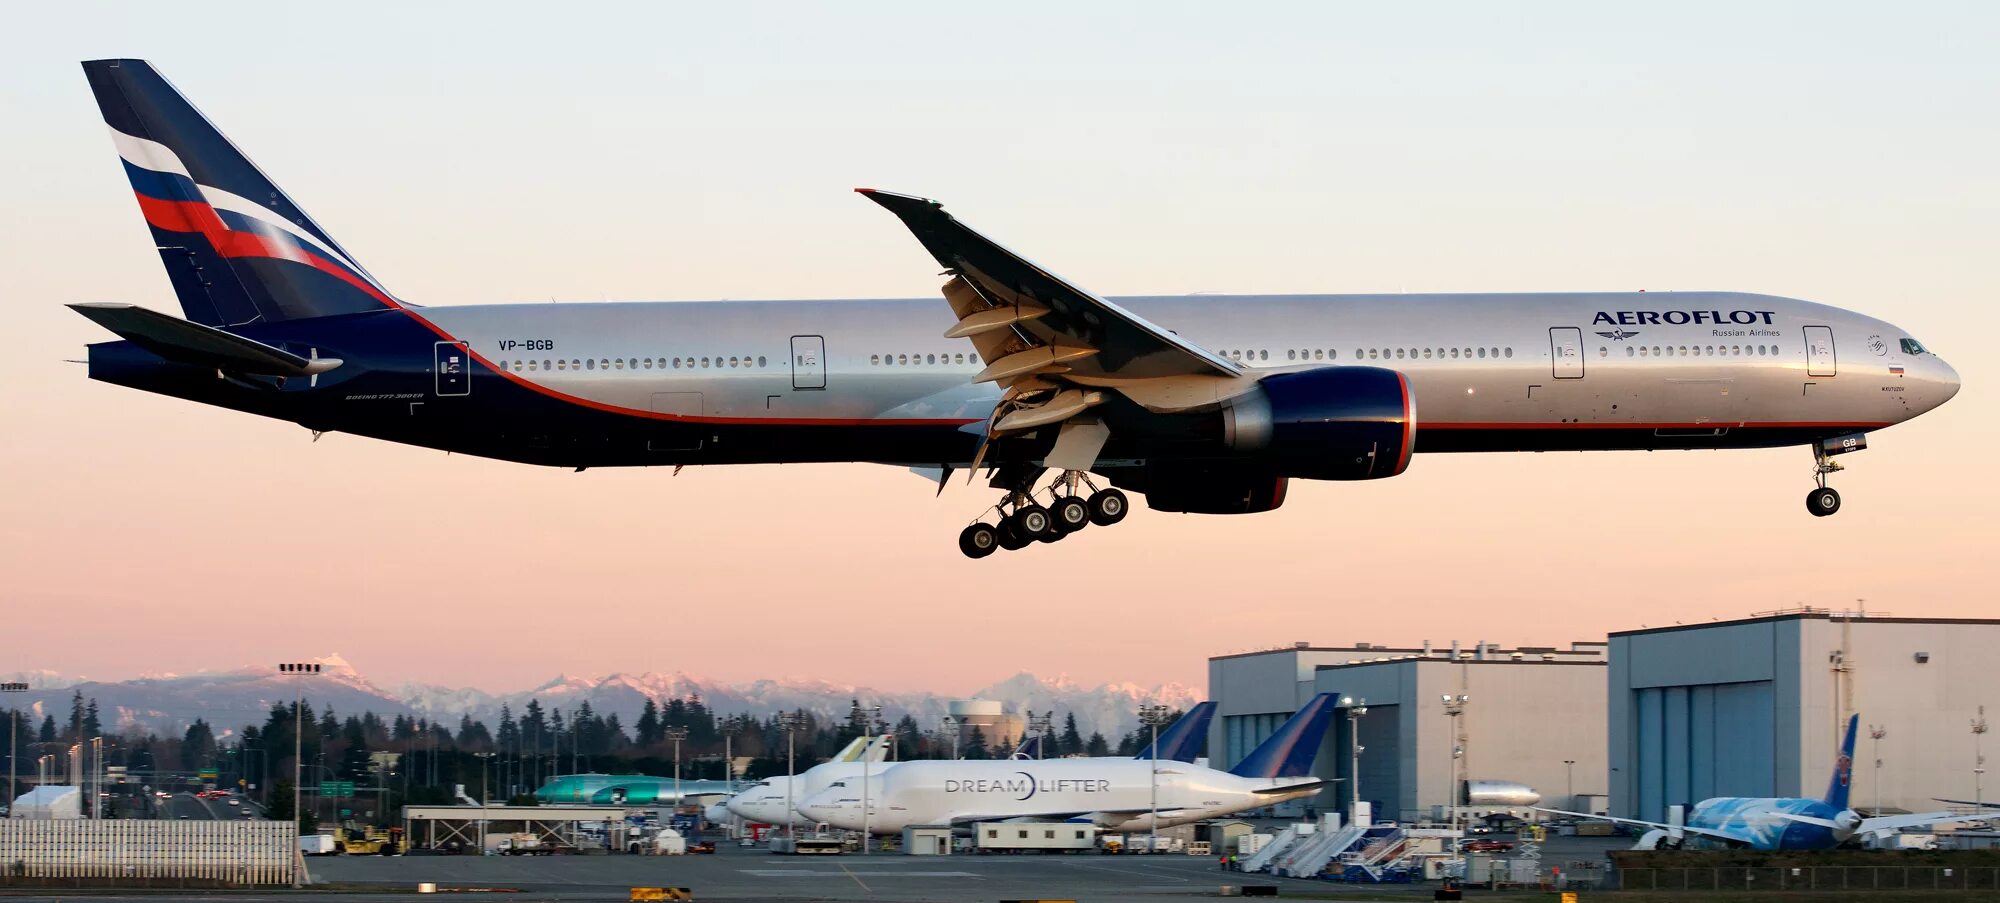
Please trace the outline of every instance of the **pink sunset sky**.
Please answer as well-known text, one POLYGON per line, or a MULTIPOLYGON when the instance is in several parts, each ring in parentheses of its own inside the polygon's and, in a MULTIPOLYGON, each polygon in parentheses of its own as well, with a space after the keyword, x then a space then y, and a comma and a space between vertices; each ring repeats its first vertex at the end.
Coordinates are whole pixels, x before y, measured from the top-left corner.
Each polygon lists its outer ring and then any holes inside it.
POLYGON ((1567 643, 1617 630, 1810 604, 1944 618, 1995 615, 1995 381, 2000 63, 1980 42, 2000 24, 1996 10, 1699 6, 1668 19, 1598 4, 1430 12, 1303 5, 1013 9, 1006 20, 926 4, 860 17, 841 7, 734 5, 561 22, 489 6, 212 13, 134 5, 113 16, 45 7, 20 12, 0 62, 10 199, 0 221, 0 597, 10 628, 0 672, 42 668, 105 679, 342 653, 370 678, 520 688, 556 673, 674 670, 729 680, 785 676, 952 692, 1025 670, 1093 681, 1204 682, 1207 655, 1289 643, 1567 643), (1811 298, 1895 321, 1954 363, 1966 388, 1942 410, 1880 434, 1835 478, 1847 509, 1825 520, 1802 510, 1812 462, 1803 448, 1742 452, 1423 456, 1394 481, 1295 485, 1282 511, 1237 519, 1138 512, 1119 528, 972 563, 951 542, 993 493, 870 465, 611 470, 538 469, 332 435, 88 381, 74 359, 107 335, 61 304, 119 299, 179 313, 76 61, 106 55, 148 56, 389 288, 425 305, 561 299, 933 296, 937 268, 896 221, 848 189, 868 185, 938 197, 966 221, 1098 293, 1730 289, 1811 298), (977 32, 985 57, 947 35, 977 32))

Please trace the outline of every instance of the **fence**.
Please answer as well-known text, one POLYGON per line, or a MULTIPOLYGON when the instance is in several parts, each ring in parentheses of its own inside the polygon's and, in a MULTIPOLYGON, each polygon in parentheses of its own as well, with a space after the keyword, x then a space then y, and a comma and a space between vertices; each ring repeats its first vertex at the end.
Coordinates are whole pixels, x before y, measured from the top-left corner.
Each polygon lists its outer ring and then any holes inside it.
POLYGON ((1812 866, 1808 867, 1730 867, 1622 868, 1614 872, 1619 889, 1645 891, 1774 891, 1847 890, 1851 891, 1952 890, 2000 890, 2000 866, 1812 866))
POLYGON ((5 866, 1 884, 46 884, 54 882, 85 884, 138 884, 164 886, 290 885, 297 852, 296 825, 288 821, 0 820, 0 866, 5 866))

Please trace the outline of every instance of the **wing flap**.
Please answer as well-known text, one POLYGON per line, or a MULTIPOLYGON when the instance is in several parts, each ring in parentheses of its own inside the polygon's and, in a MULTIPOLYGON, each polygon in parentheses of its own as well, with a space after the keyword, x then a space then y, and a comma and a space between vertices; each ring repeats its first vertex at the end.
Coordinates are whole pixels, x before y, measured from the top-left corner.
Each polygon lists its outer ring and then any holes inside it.
POLYGON ((127 303, 76 303, 68 307, 123 338, 169 360, 246 374, 270 376, 312 376, 340 367, 342 360, 331 358, 308 358, 218 329, 127 303))

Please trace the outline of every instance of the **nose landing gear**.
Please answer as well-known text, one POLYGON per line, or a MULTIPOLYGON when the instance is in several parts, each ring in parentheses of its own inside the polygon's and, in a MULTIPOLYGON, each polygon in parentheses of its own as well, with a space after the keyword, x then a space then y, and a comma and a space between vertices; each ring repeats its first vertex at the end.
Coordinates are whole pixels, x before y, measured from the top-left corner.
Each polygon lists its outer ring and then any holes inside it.
POLYGON ((1031 483, 1019 490, 1012 491, 988 511, 998 515, 998 526, 976 521, 959 534, 959 550, 969 558, 984 558, 998 549, 1017 550, 1035 542, 1056 542, 1090 525, 1108 526, 1121 521, 1130 508, 1125 494, 1114 488, 1099 489, 1082 471, 1066 471, 1041 490, 1034 490, 1031 483), (1050 500, 1046 507, 1036 503, 1035 496, 1046 491, 1050 500), (1080 495, 1079 484, 1091 490, 1088 496, 1080 495))
POLYGON ((1866 449, 1866 437, 1862 433, 1818 441, 1813 445, 1816 488, 1809 493, 1806 502, 1807 510, 1816 517, 1830 516, 1840 510, 1841 498, 1838 492, 1827 485, 1828 476, 1845 468, 1832 457, 1866 449))

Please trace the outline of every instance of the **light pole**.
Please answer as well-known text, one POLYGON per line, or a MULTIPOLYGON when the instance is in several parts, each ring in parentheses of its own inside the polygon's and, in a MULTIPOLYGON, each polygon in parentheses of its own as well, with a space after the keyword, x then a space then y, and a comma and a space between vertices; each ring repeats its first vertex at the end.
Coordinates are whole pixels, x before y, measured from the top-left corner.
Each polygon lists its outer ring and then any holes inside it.
MULTIPOLYGON (((10 704, 10 741, 8 749, 8 791, 7 802, 10 810, 18 796, 16 792, 16 761, 18 750, 19 708, 10 704)), ((30 688, 26 682, 0 683, 0 693, 24 693, 30 688)))
POLYGON ((1874 811, 1869 814, 1878 817, 1882 815, 1882 788, 1880 782, 1880 771, 1882 764, 1879 748, 1880 742, 1886 735, 1886 728, 1871 724, 1869 728, 1869 734, 1872 742, 1873 764, 1873 781, 1875 796, 1874 811))
POLYGON ((952 746, 952 759, 956 761, 959 757, 959 719, 948 714, 941 718, 944 731, 949 735, 952 746))
POLYGON ((863 856, 870 854, 870 803, 869 786, 874 733, 880 724, 881 705, 874 705, 863 710, 864 742, 862 749, 862 790, 861 801, 862 817, 861 844, 863 856))
POLYGON ((1151 737, 1149 748, 1149 833, 1148 855, 1158 853, 1158 829, 1157 818, 1158 808, 1157 777, 1158 773, 1157 746, 1159 725, 1168 722, 1171 713, 1167 706, 1158 703, 1140 706, 1139 716, 1141 721, 1151 729, 1151 737))
POLYGON ((1348 779, 1350 787, 1350 806, 1348 812, 1348 824, 1353 825, 1357 816, 1360 799, 1359 786, 1359 757, 1365 748, 1359 744, 1358 727, 1360 718, 1366 715, 1368 711, 1365 698, 1343 697, 1341 704, 1346 707, 1348 719, 1350 723, 1350 769, 1348 779))
POLYGON ((664 728, 663 737, 672 742, 674 751, 674 787, 675 799, 674 808, 677 813, 684 803, 681 782, 681 745, 689 735, 689 729, 683 725, 664 728))
POLYGON ((795 829, 797 819, 793 809, 793 789, 796 782, 794 737, 797 731, 804 728, 807 719, 801 712, 785 712, 778 717, 778 725, 787 735, 787 756, 788 778, 786 788, 786 832, 789 846, 788 853, 796 852, 795 844, 796 840, 795 829))
POLYGON ((1026 714, 1030 734, 1036 737, 1035 747, 1037 760, 1044 758, 1044 752, 1047 745, 1048 735, 1052 728, 1052 722, 1053 710, 1042 714, 1038 715, 1029 710, 1026 714))
MULTIPOLYGON (((320 674, 323 665, 315 662, 298 663, 282 663, 277 666, 280 674, 294 676, 295 698, 292 729, 294 734, 294 773, 292 808, 295 830, 302 822, 300 809, 302 776, 302 738, 304 721, 302 706, 303 679, 308 676, 320 674)), ((298 887, 297 871, 295 869, 293 886, 298 887)))
POLYGON ((1573 767, 1577 760, 1563 759, 1566 769, 1566 790, 1565 805, 1571 807, 1575 806, 1573 787, 1573 767))
POLYGON ((1464 751, 1461 741, 1461 734, 1458 720, 1469 700, 1469 694, 1442 694, 1443 711, 1450 717, 1451 732, 1450 736, 1451 760, 1449 768, 1447 809, 1451 831, 1453 862, 1455 868, 1462 869, 1462 834, 1459 828, 1458 794, 1458 774, 1459 760, 1464 751))
POLYGON ((1974 769, 1975 785, 1974 803, 1982 808, 1985 804, 1983 797, 1983 786, 1984 761, 1981 743, 1984 734, 1988 729, 1988 723, 1984 716, 1984 705, 1978 707, 1978 716, 1971 721, 1971 731, 1974 737, 1975 755, 1974 769))

